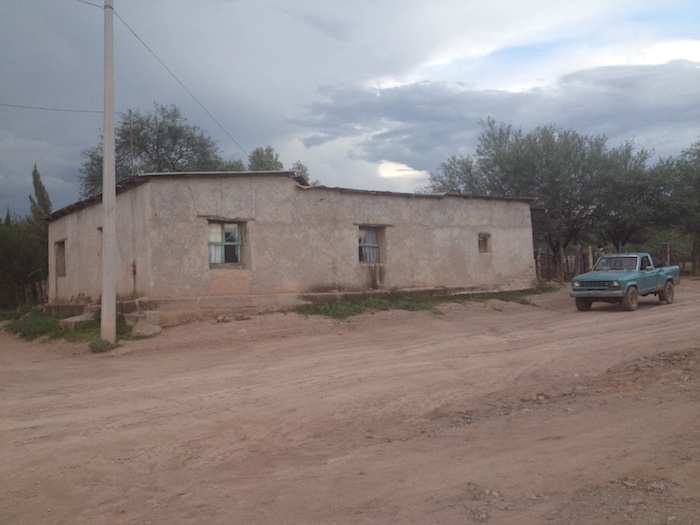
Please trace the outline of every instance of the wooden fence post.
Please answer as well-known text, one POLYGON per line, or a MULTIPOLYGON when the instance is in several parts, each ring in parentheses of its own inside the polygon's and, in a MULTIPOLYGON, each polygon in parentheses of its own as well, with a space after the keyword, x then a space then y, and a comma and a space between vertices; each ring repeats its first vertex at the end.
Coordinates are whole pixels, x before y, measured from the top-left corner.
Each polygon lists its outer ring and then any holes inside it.
POLYGON ((558 276, 558 280, 561 285, 565 284, 564 283, 564 270, 565 258, 564 251, 563 247, 561 247, 559 253, 558 276))
POLYGON ((662 260, 665 266, 669 266, 670 264, 670 246, 668 242, 664 242, 663 244, 662 242, 662 260))

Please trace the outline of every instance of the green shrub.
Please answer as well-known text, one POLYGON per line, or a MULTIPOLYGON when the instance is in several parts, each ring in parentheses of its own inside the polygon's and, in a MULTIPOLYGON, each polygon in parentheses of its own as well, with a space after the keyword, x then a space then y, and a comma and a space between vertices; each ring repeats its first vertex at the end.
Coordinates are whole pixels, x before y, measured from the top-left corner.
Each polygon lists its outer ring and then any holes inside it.
POLYGON ((119 346, 110 342, 106 340, 100 338, 89 343, 89 349, 94 353, 100 353, 109 351, 119 346))
POLYGON ((49 316, 37 310, 33 310, 20 317, 9 322, 6 327, 8 330, 18 334, 24 339, 31 340, 44 336, 55 337, 60 337, 62 330, 59 325, 59 318, 54 316, 49 316))

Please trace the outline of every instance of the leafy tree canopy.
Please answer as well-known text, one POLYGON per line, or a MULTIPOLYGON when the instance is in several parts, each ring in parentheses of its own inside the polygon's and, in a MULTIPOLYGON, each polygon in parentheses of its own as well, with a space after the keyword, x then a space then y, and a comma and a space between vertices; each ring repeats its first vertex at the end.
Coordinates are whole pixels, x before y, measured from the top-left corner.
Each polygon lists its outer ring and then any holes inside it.
POLYGON ((440 171, 430 176, 430 191, 457 191, 462 193, 513 197, 533 197, 533 227, 536 237, 544 241, 553 252, 557 252, 585 233, 593 231, 605 242, 612 242, 619 246, 660 217, 661 213, 655 206, 661 206, 659 196, 661 177, 652 177, 646 165, 651 153, 645 150, 636 152, 632 143, 627 143, 618 148, 609 149, 606 135, 584 135, 552 125, 540 126, 527 133, 489 118, 483 124, 475 155, 455 155, 440 165, 440 171))
POLYGON ((20 306, 26 299, 27 284, 47 278, 48 270, 48 224, 41 219, 52 212, 52 203, 35 164, 32 173, 34 195, 29 196, 31 214, 25 217, 13 216, 8 208, 4 221, 0 221, 0 308, 20 306))
POLYGON ((685 231, 692 236, 696 244, 700 244, 700 139, 683 151, 675 166, 676 179, 673 195, 673 204, 674 210, 677 214, 678 221, 685 231))
MULTIPOLYGON (((145 114, 138 111, 122 114, 118 123, 115 127, 115 158, 116 180, 120 181, 139 173, 179 172, 186 171, 242 171, 246 169, 242 161, 224 161, 216 143, 207 133, 196 126, 189 125, 179 109, 173 105, 168 106, 154 103, 154 112, 145 114)), ((97 146, 86 148, 80 153, 84 160, 81 170, 81 197, 85 198, 102 190, 102 139, 97 146)))
POLYGON ((279 159, 279 155, 272 146, 269 145, 265 147, 259 147, 253 150, 249 155, 248 159, 250 171, 279 171, 284 169, 284 165, 279 159))

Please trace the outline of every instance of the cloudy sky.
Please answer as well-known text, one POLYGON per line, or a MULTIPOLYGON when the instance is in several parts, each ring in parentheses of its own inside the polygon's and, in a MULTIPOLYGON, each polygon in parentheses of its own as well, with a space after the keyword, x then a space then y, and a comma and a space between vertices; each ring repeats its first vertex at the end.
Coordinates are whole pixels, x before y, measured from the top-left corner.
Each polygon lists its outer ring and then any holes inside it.
MULTIPOLYGON (((190 123, 206 130, 218 143, 225 159, 244 159, 257 146, 273 145, 287 168, 299 159, 308 166, 311 177, 329 186, 410 192, 427 184, 428 173, 453 154, 474 152, 481 121, 489 117, 527 131, 539 125, 553 124, 585 134, 606 134, 612 147, 629 140, 662 156, 676 155, 700 138, 700 3, 695 0, 430 0, 148 0, 114 0, 115 110, 150 112, 154 103, 178 105, 190 123)), ((79 199, 80 150, 97 144, 102 123, 104 17, 101 0, 0 0, 0 207, 22 215, 28 213, 32 167, 36 164, 56 210, 79 199)))

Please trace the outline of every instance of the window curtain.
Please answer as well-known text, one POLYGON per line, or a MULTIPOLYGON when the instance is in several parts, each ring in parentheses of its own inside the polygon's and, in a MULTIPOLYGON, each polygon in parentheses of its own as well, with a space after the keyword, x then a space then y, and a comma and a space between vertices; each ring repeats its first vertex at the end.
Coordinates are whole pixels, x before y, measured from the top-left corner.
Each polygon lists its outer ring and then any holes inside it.
POLYGON ((379 253, 377 229, 359 229, 360 261, 364 262, 377 263, 379 262, 378 251, 379 253))
POLYGON ((223 262, 223 252, 221 243, 223 242, 222 228, 221 224, 215 223, 208 223, 208 230, 209 254, 209 262, 215 264, 223 262))

